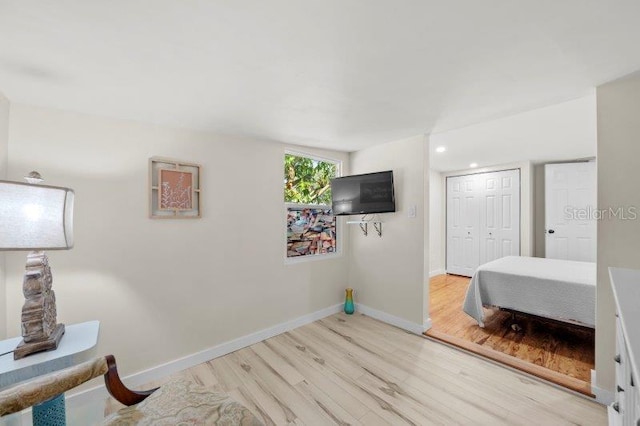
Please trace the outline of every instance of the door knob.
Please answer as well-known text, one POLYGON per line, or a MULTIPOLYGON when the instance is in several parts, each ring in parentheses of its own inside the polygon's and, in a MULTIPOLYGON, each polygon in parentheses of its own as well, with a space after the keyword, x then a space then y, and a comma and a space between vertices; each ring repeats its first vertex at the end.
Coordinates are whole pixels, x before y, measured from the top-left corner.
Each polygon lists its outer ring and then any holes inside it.
POLYGON ((550 230, 549 228, 548 233, 551 234, 555 233, 555 230, 551 229, 550 230))

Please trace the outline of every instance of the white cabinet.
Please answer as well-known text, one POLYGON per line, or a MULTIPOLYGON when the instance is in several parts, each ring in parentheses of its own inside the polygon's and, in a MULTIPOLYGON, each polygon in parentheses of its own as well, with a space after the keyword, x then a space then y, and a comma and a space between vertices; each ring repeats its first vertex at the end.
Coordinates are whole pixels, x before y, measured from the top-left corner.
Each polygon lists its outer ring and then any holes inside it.
POLYGON ((638 392, 631 366, 631 358, 627 346, 619 315, 616 318, 616 354, 614 359, 616 376, 615 401, 612 406, 613 411, 614 424, 619 425, 636 425, 637 411, 638 392))
POLYGON ((468 276, 472 276, 478 266, 501 257, 520 254, 520 169, 494 172, 448 177, 446 186, 447 192, 447 227, 446 268, 448 273, 468 276))
POLYGON ((640 319, 640 270, 617 268, 609 268, 610 277, 616 306, 616 349, 614 358, 616 383, 615 388, 615 401, 609 408, 610 424, 615 425, 633 426, 640 425, 640 392, 638 388, 638 367, 640 352, 640 331, 636 325, 640 319))

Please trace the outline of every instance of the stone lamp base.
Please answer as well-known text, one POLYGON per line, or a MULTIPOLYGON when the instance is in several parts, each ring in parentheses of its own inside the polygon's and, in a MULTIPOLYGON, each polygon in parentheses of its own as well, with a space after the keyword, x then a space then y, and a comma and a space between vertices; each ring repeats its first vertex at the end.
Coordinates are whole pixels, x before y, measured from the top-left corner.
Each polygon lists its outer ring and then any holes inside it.
POLYGON ((23 284, 23 292, 25 300, 22 310, 22 332, 23 340, 14 351, 14 359, 19 359, 37 352, 56 349, 64 333, 65 329, 63 324, 57 324, 57 315, 55 294, 52 288, 52 277, 47 256, 43 251, 33 251, 27 257, 27 261, 23 284))
POLYGON ((15 360, 23 358, 31 354, 39 352, 57 349, 59 343, 65 331, 65 327, 64 324, 57 324, 53 333, 46 339, 41 341, 27 343, 23 339, 14 351, 14 358, 15 360))

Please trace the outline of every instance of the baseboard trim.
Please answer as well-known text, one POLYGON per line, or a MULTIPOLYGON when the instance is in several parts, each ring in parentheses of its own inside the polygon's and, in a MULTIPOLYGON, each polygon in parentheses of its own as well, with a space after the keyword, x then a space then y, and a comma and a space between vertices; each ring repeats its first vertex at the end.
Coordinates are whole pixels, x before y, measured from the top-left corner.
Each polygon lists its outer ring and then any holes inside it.
POLYGON ((438 270, 430 271, 429 274, 429 278, 431 278, 438 275, 442 275, 446 273, 445 269, 436 269, 438 270))
MULTIPOLYGON (((232 340, 201 351, 151 368, 125 377, 123 381, 130 387, 137 387, 192 367, 207 361, 227 354, 267 339, 342 311, 343 304, 339 303, 317 311, 232 340)), ((67 394, 67 405, 72 406, 80 406, 98 398, 108 396, 106 389, 102 385, 79 392, 67 394)))
POLYGON ((422 325, 407 320, 367 306, 357 303, 356 306, 356 311, 386 323, 416 334, 421 335, 427 330, 431 328, 431 319, 427 318, 422 325))
POLYGON ((596 370, 591 369, 591 392, 595 397, 596 401, 602 404, 607 406, 613 403, 615 398, 613 392, 609 390, 601 388, 595 384, 597 383, 596 379, 596 370))
POLYGON ((432 326, 432 321, 430 317, 428 318, 427 318, 423 324, 423 327, 424 331, 423 333, 429 330, 432 326))

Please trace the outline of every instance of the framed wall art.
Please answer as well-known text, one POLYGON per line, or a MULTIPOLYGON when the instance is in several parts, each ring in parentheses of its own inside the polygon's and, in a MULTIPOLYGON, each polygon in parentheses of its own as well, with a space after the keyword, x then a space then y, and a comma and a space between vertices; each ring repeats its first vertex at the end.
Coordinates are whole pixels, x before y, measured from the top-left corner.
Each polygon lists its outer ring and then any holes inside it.
POLYGON ((149 163, 149 173, 150 191, 149 195, 150 207, 149 213, 151 218, 167 219, 176 218, 201 218, 201 166, 198 164, 164 158, 158 157, 151 157, 149 163))

